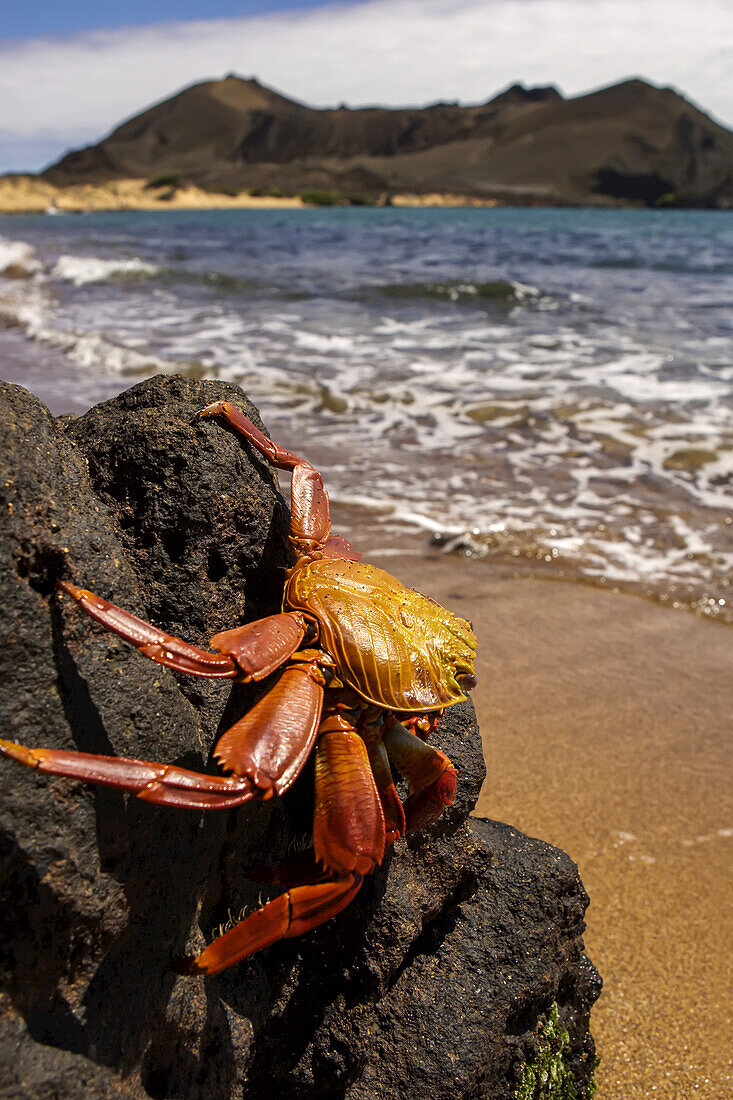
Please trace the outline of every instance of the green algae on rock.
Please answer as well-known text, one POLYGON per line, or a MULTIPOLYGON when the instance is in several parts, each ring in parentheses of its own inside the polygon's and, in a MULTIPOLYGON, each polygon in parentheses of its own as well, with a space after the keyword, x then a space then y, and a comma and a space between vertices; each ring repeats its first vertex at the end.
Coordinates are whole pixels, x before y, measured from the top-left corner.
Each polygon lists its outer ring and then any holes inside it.
POLYGON ((569 1032, 560 1024, 557 1002, 553 1002, 546 1019, 540 1026, 538 1034, 537 1054, 531 1063, 525 1063, 522 1069, 520 1082, 514 1100, 582 1100, 592 1100, 596 1092, 596 1086, 593 1074, 582 1094, 578 1089, 573 1072, 565 1062, 564 1053, 570 1042, 569 1032))

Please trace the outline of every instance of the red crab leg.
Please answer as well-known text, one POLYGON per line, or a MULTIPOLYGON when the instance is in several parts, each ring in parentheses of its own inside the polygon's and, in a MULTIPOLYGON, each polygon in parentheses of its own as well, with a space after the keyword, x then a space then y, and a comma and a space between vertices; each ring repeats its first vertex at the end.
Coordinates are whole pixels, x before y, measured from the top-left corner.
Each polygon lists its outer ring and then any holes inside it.
POLYGON ((361 886, 362 876, 351 874, 342 879, 295 887, 266 904, 213 942, 198 957, 176 960, 173 967, 178 973, 192 974, 216 974, 262 949, 283 938, 291 938, 306 932, 340 912, 353 898, 361 886))
POLYGON ((352 545, 344 536, 331 534, 328 538, 322 548, 323 556, 329 558, 344 559, 354 561, 360 561, 363 556, 361 552, 354 549, 352 545))
POLYGON ((60 580, 57 585, 74 598, 89 615, 133 645, 144 655, 161 664, 190 674, 212 678, 235 678, 243 682, 258 681, 265 678, 283 664, 296 650, 305 636, 310 619, 300 612, 288 612, 275 615, 219 633, 212 638, 210 644, 220 653, 210 653, 164 632, 91 592, 60 580))
POLYGON ((406 820, 404 808, 396 790, 386 750, 384 745, 381 740, 367 744, 371 768, 374 775, 384 814, 386 831, 386 842, 389 848, 397 838, 404 836, 406 829, 406 820))
POLYGON ((314 820, 314 843, 316 856, 335 877, 330 881, 294 887, 268 903, 215 941, 196 958, 182 961, 176 968, 188 973, 216 973, 280 939, 293 937, 310 930, 340 912, 358 892, 364 875, 370 873, 383 857, 385 846, 384 816, 364 743, 347 721, 339 716, 329 715, 322 724, 316 751, 316 804, 314 820))
POLYGON ((181 671, 204 677, 235 678, 239 675, 239 669, 231 657, 220 654, 212 654, 191 645, 162 631, 89 591, 64 581, 59 581, 58 586, 80 604, 89 615, 133 645, 146 656, 159 663, 181 671))
POLYGON ((287 789, 302 769, 316 738, 322 708, 324 675, 317 662, 324 658, 316 651, 304 651, 301 663, 287 667, 268 693, 220 739, 214 752, 226 769, 236 772, 233 777, 212 776, 165 764, 62 750, 32 749, 0 739, 0 753, 39 771, 70 776, 89 782, 121 788, 151 802, 200 809, 228 808, 253 798, 268 798, 287 789))
POLYGON ((238 627, 221 632, 211 638, 210 645, 233 659, 242 671, 241 679, 245 681, 261 681, 281 666, 295 653, 310 627, 313 637, 317 631, 317 626, 314 620, 300 612, 285 612, 238 627))
POLYGON ((313 834, 316 857, 333 871, 340 874, 355 872, 361 875, 369 874, 383 860, 386 838, 384 813, 364 742, 344 714, 331 714, 323 721, 316 749, 315 771, 316 803, 313 834))
POLYGON ((33 749, 5 740, 0 740, 0 753, 41 772, 67 776, 96 784, 119 788, 136 794, 139 798, 151 802, 201 810, 222 809, 238 805, 261 794, 247 777, 227 777, 206 775, 175 766, 132 759, 96 755, 63 750, 33 749))
POLYGON ((203 408, 199 415, 203 417, 222 416, 240 434, 245 438, 276 468, 291 471, 291 541, 297 557, 308 556, 324 547, 330 534, 331 526, 328 498, 320 473, 308 462, 272 441, 229 401, 218 400, 203 408))
POLYGON ((197 414, 204 418, 223 416, 234 429, 256 447, 271 464, 281 469, 292 470, 298 465, 311 466, 307 461, 275 443, 258 428, 238 409, 231 402, 224 400, 216 400, 205 407, 197 414))
POLYGON ((395 720, 384 729, 383 738, 389 757, 400 772, 410 783, 411 793, 404 806, 408 831, 422 828, 437 819, 447 805, 451 804, 455 796, 457 773, 446 755, 404 728, 402 724, 395 720))

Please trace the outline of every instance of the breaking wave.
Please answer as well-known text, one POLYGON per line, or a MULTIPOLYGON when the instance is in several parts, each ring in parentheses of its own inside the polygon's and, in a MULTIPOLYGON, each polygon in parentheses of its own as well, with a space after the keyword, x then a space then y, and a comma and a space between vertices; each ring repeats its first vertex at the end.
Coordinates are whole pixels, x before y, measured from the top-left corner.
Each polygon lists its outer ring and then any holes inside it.
POLYGON ((50 278, 71 282, 77 287, 112 279, 132 279, 147 278, 157 275, 160 269, 135 257, 123 259, 106 259, 90 256, 61 255, 50 272, 50 278))
POLYGON ((34 248, 25 241, 10 240, 0 237, 0 275, 10 278, 27 278, 41 267, 34 248))

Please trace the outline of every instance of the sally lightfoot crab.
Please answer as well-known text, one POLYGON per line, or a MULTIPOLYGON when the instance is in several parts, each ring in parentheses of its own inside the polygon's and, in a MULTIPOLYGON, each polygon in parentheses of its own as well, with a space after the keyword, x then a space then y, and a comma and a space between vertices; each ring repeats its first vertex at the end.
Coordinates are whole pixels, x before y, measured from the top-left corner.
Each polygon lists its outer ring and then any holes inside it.
POLYGON ((179 964, 185 972, 214 974, 282 938, 298 936, 334 916, 348 904, 398 836, 432 822, 454 798, 457 774, 446 755, 426 742, 444 708, 462 700, 472 685, 476 640, 470 624, 376 567, 360 562, 361 555, 342 537, 332 535, 328 500, 320 474, 306 461, 274 443, 228 401, 217 401, 201 410, 200 417, 222 417, 275 467, 291 472, 291 546, 294 563, 287 574, 281 613, 214 635, 211 653, 169 635, 85 589, 63 580, 58 587, 77 601, 86 612, 158 663, 192 675, 255 683, 273 677, 269 687, 253 708, 218 740, 213 754, 227 775, 211 775, 154 762, 24 746, 0 739, 0 753, 32 768, 126 790, 149 802, 200 810, 223 809, 284 793, 295 782, 311 752, 315 753, 315 803, 312 850, 280 869, 278 880, 289 887, 210 944, 202 953, 179 964), (409 782, 410 794, 403 806, 395 788, 391 765, 409 782))

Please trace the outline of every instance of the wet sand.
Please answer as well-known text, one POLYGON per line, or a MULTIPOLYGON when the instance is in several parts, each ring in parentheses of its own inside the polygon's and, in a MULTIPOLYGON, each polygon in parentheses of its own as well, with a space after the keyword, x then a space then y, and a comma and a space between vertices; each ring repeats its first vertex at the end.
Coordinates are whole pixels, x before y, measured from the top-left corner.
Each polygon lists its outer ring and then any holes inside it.
POLYGON ((592 1015, 592 1027, 602 1061, 598 1071, 599 1100, 700 1097, 718 1100, 733 1093, 730 1037, 733 1033, 731 901, 733 897, 733 771, 733 630, 728 626, 654 604, 641 598, 564 581, 513 578, 498 568, 453 557, 433 558, 410 556, 371 559, 473 621, 479 640, 478 686, 474 692, 489 774, 475 812, 507 822, 561 847, 576 860, 591 901, 585 947, 604 978, 605 989, 592 1015))

